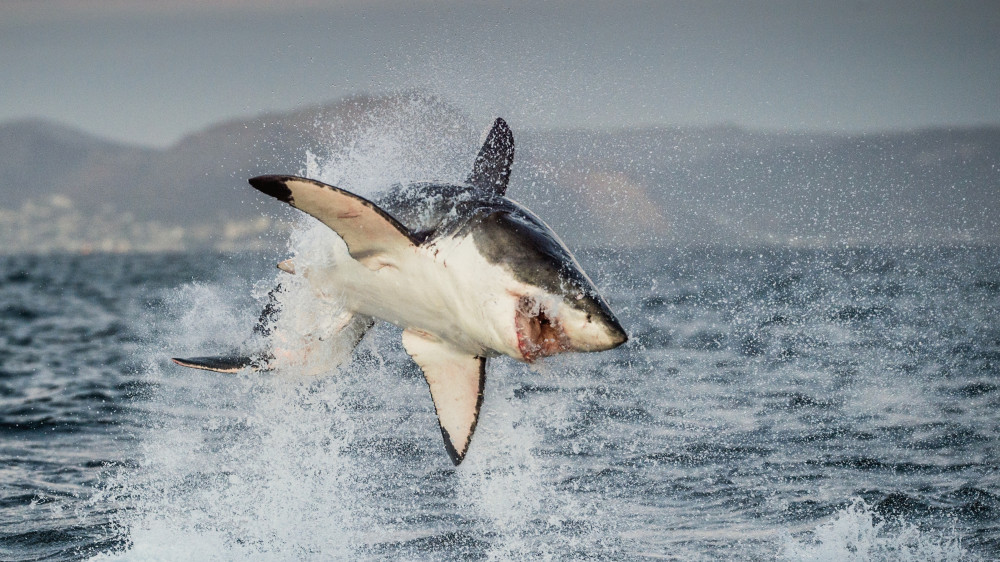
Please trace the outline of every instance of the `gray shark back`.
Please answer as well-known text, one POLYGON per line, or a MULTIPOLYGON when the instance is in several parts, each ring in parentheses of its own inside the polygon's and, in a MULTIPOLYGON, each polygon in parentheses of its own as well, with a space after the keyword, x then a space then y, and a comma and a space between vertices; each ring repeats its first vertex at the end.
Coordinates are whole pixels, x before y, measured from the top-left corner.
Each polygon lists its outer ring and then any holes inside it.
POLYGON ((397 185, 373 200, 377 205, 384 209, 413 233, 415 237, 424 240, 435 238, 451 233, 468 219, 472 210, 496 196, 483 192, 472 185, 426 182, 418 182, 405 185, 397 185))

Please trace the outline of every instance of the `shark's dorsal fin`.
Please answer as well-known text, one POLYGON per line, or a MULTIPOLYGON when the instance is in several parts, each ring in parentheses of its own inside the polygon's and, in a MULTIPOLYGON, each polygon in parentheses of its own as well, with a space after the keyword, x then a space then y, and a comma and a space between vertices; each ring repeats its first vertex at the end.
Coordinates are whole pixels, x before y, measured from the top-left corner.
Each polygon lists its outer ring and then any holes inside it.
POLYGON ((466 354, 433 337, 412 329, 406 329, 402 337, 404 348, 422 370, 429 386, 446 448, 453 463, 457 466, 464 459, 477 424, 485 383, 485 358, 466 354))
POLYGON ((505 194, 510 176, 514 155, 514 140, 511 130, 502 118, 497 118, 489 131, 473 165, 473 169, 467 180, 468 183, 482 190, 489 191, 501 196, 505 194))
POLYGON ((378 256, 405 247, 418 245, 419 241, 408 229, 388 213, 370 201, 352 193, 315 180, 292 176, 267 175, 249 179, 251 186, 315 217, 335 231, 347 244, 350 255, 356 260, 373 268, 378 256))

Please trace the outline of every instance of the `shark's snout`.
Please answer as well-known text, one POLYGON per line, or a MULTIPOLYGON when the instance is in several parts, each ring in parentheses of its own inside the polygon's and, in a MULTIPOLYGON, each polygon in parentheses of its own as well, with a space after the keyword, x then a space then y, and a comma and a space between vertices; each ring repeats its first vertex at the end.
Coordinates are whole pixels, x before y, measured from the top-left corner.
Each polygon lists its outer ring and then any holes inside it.
POLYGON ((566 331, 575 351, 603 351, 615 348, 625 343, 628 337, 624 329, 614 315, 608 311, 600 309, 583 314, 582 321, 578 318, 576 322, 567 321, 566 331))
POLYGON ((627 342, 628 338, 627 334, 615 316, 611 315, 602 315, 596 321, 602 329, 603 333, 598 339, 598 348, 594 351, 600 351, 612 349, 620 346, 627 342))

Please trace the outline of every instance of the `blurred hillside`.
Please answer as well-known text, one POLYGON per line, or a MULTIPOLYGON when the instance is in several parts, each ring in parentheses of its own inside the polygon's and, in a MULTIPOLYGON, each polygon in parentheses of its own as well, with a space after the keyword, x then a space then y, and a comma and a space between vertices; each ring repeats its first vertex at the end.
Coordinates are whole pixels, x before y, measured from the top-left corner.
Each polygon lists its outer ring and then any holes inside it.
MULTIPOLYGON (((698 129, 658 128, 605 131, 536 131, 527 123, 513 123, 518 152, 508 195, 526 204, 553 226, 573 248, 612 245, 705 244, 891 244, 1000 243, 1000 129, 929 130, 858 136, 772 133, 725 127, 698 129)), ((289 216, 246 185, 246 178, 265 173, 302 173, 309 158, 332 165, 359 152, 395 161, 390 181, 456 179, 457 172, 424 177, 428 170, 464 170, 474 157, 479 129, 487 124, 474 122, 438 99, 413 94, 378 97, 359 96, 296 112, 220 123, 161 150, 117 144, 44 121, 17 121, 0 126, 0 252, 101 251, 152 251, 206 248, 233 250, 275 245, 286 227, 274 219, 289 216), (393 119, 414 121, 421 134, 405 136, 395 148, 367 146, 373 129, 391 139, 393 119), (448 162, 418 163, 418 158, 448 162)))

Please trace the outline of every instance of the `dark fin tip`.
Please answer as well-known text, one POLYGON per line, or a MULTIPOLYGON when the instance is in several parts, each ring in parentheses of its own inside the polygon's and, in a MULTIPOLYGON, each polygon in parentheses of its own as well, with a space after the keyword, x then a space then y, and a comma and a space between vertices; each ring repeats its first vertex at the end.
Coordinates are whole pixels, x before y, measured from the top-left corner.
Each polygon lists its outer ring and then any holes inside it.
POLYGON ((445 428, 440 427, 444 440, 445 448, 448 453, 450 458, 455 466, 460 465, 463 460, 468 447, 461 454, 456 450, 453 444, 449 434, 445 428))
POLYGON ((450 435, 444 427, 439 425, 443 438, 446 450, 455 466, 459 466, 466 455, 471 444, 472 437, 478 424, 478 420, 479 414, 484 397, 486 370, 486 359, 482 357, 477 357, 480 361, 480 375, 479 388, 475 412, 475 418, 470 429, 470 436, 465 448, 462 452, 458 452, 453 445, 450 435))
POLYGON ((291 203, 292 199, 292 195, 291 191, 286 184, 289 176, 267 175, 252 178, 248 180, 250 185, 256 189, 270 196, 287 203, 291 203))

